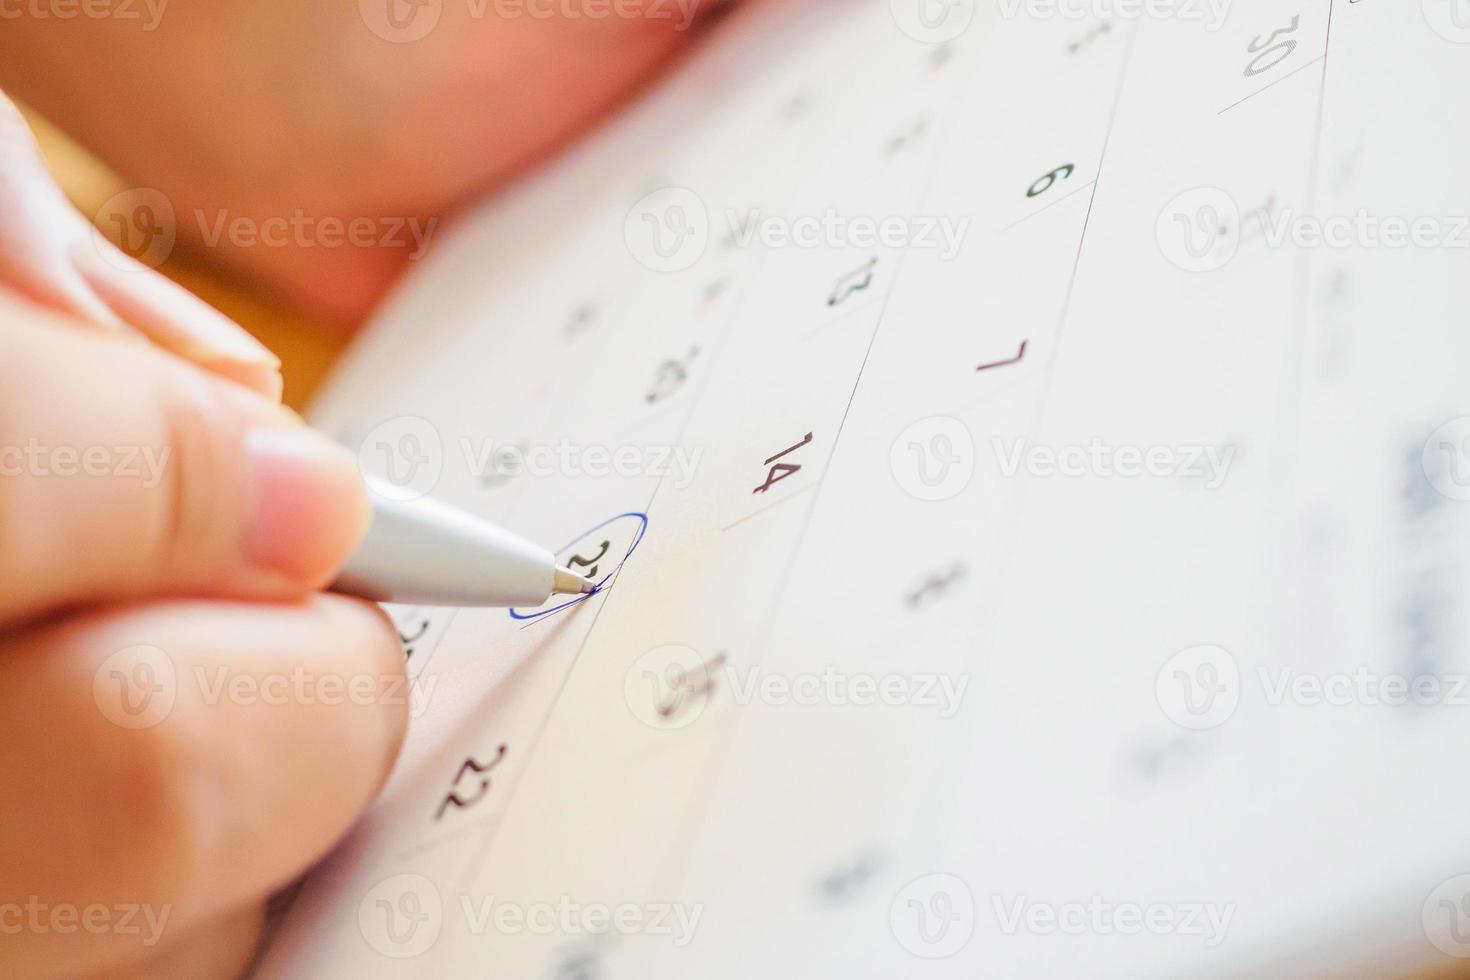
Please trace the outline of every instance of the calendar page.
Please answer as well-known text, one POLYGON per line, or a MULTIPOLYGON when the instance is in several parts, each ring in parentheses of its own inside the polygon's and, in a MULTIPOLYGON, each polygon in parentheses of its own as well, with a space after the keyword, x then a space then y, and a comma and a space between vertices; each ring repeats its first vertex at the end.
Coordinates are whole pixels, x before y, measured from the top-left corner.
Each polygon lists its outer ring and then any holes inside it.
POLYGON ((521 185, 458 222, 388 304, 319 404, 316 419, 407 498, 432 494, 545 544, 601 587, 591 596, 509 611, 393 607, 414 693, 411 737, 382 798, 301 889, 259 971, 266 978, 1105 977, 1403 975, 1470 957, 1470 621, 1470 329, 1469 8, 1460 0, 831 0, 743 5, 638 103, 521 185))

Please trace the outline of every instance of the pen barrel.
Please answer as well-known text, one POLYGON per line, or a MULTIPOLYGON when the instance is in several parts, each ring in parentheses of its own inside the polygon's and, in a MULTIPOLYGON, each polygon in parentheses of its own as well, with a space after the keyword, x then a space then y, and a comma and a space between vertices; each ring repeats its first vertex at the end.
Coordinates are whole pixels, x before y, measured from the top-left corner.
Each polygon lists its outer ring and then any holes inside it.
POLYGON ((555 571, 554 554, 521 537, 464 512, 427 498, 405 501, 393 499, 394 487, 381 487, 369 479, 373 523, 359 548, 344 566, 332 589, 377 601, 442 606, 539 606, 552 594, 555 571))

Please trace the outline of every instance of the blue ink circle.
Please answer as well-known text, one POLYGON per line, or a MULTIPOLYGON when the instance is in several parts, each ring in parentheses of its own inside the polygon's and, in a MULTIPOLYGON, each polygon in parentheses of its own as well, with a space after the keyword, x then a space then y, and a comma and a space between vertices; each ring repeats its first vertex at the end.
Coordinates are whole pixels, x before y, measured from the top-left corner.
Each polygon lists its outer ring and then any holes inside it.
POLYGON ((550 608, 533 612, 522 613, 513 608, 507 610, 512 619, 520 621, 532 620, 547 616, 581 603, 600 593, 604 587, 634 553, 645 535, 648 525, 648 516, 640 512, 627 512, 618 515, 577 536, 570 542, 555 553, 559 556, 582 540, 615 523, 626 518, 635 518, 641 522, 638 530, 624 555, 611 570, 596 583, 593 592, 575 597, 550 608))

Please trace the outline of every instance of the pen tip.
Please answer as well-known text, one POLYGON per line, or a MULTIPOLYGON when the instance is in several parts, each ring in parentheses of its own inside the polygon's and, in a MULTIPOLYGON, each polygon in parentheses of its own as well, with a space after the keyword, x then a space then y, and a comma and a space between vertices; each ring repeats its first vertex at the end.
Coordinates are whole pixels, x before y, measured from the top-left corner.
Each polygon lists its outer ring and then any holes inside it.
POLYGON ((553 594, 588 594, 595 591, 595 584, 591 581, 564 567, 558 566, 555 571, 553 586, 553 594))

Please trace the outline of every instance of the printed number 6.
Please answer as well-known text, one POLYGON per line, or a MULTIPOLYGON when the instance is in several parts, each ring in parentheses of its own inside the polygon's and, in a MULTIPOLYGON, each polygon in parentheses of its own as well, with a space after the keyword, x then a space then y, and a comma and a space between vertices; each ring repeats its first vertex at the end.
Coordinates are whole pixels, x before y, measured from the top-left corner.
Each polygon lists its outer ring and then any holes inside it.
POLYGON ((1050 172, 1037 179, 1027 191, 1027 198, 1033 198, 1049 190, 1057 181, 1069 178, 1074 173, 1074 165, 1069 163, 1050 172))
POLYGON ((1298 42, 1294 39, 1289 39, 1279 44, 1275 43, 1278 36, 1298 30, 1300 20, 1299 15, 1294 15, 1288 26, 1274 31, 1264 39, 1258 36, 1248 46, 1248 51, 1257 55, 1246 67, 1243 75, 1250 77, 1261 74, 1277 66, 1295 51, 1298 42), (1260 65, 1261 60, 1276 51, 1281 51, 1280 55, 1266 65, 1260 65))

